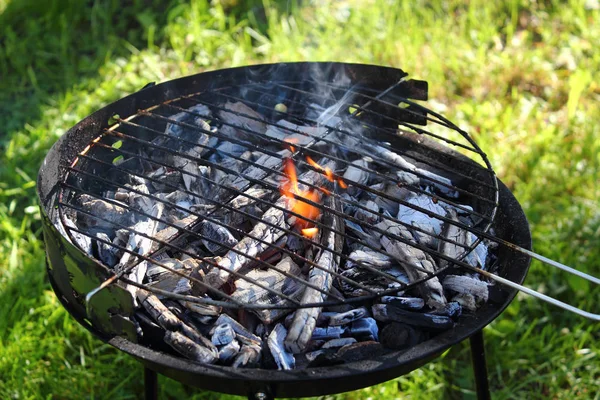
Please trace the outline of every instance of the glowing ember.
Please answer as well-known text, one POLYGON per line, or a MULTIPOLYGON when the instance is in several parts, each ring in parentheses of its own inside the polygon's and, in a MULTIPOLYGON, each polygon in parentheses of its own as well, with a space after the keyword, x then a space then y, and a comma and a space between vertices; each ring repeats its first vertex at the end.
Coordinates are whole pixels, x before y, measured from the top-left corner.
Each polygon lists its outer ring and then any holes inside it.
MULTIPOLYGON (((316 162, 310 157, 306 155, 306 160, 308 164, 321 171, 322 171, 330 182, 334 182, 336 179, 336 176, 330 168, 324 168, 316 162)), ((337 181, 339 185, 342 189, 346 189, 348 187, 346 183, 340 178, 337 178, 337 181)), ((327 192, 325 188, 323 190, 327 192)))
POLYGON ((315 237, 318 233, 318 228, 314 227, 312 228, 306 228, 301 230, 303 235, 306 237, 311 238, 315 237))
POLYGON ((298 143, 298 139, 296 138, 285 138, 283 141, 287 143, 289 150, 293 153, 296 151, 295 146, 292 145, 298 143))

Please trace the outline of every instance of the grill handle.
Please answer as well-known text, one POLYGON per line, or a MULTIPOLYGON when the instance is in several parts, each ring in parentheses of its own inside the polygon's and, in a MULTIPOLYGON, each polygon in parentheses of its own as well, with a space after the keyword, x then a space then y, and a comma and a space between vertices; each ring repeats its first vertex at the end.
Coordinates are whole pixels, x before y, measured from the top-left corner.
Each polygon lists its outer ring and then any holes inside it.
MULTIPOLYGON (((468 268, 486 277, 506 286, 513 288, 548 303, 589 319, 596 321, 600 321, 600 315, 583 310, 561 301, 509 280, 476 267, 469 266, 468 268)), ((572 268, 533 252, 510 243, 506 242, 511 247, 516 250, 528 255, 551 266, 561 269, 597 285, 600 284, 600 279, 572 268)))

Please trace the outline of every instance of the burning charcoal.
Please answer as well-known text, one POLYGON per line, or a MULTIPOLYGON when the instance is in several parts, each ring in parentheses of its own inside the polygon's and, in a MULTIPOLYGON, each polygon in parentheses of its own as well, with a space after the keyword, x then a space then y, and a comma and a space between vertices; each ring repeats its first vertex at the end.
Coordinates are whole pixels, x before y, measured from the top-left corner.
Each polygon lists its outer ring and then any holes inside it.
MULTIPOLYGON (((272 190, 258 186, 253 186, 244 191, 244 195, 237 196, 228 203, 232 208, 237 209, 241 209, 250 205, 257 203, 258 199, 263 199, 268 198, 274 193, 272 190)), ((232 211, 224 208, 222 212, 226 214, 232 213, 232 211)))
POLYGON ((452 302, 455 302, 461 305, 461 308, 473 312, 477 311, 478 307, 476 297, 469 293, 460 293, 451 298, 452 302))
MULTIPOLYGON (((248 237, 247 235, 233 247, 236 251, 229 250, 217 263, 225 269, 214 268, 206 275, 206 282, 214 288, 219 288, 226 282, 229 277, 229 271, 237 271, 253 261, 253 257, 255 257, 264 251, 270 244, 278 240, 284 233, 281 229, 273 227, 262 222, 260 222, 254 226, 248 237), (258 242, 252 237, 257 237, 265 241, 263 242, 258 242)), ((287 229, 289 226, 285 220, 284 212, 278 208, 272 207, 262 216, 262 220, 287 229)), ((288 202, 286 198, 282 198, 275 204, 279 207, 286 208, 288 202)))
MULTIPOLYGON (((125 247, 129 250, 124 253, 115 269, 119 270, 128 268, 131 258, 135 261, 137 257, 133 256, 131 252, 135 251, 139 254, 145 255, 149 253, 153 245, 154 241, 150 239, 156 232, 159 224, 158 219, 160 219, 164 210, 163 203, 155 203, 148 213, 156 219, 145 218, 134 225, 128 241, 125 247), (137 232, 143 232, 145 236, 137 234, 137 232)), ((149 262, 144 260, 130 271, 126 276, 133 281, 138 283, 142 283, 146 273, 149 262)), ((126 288, 132 295, 135 303, 138 288, 127 283, 126 288)))
POLYGON ((344 219, 344 224, 346 229, 358 238, 365 242, 370 246, 374 248, 379 248, 380 244, 376 236, 364 230, 360 225, 353 222, 347 219, 344 219))
POLYGON ((355 338, 350 337, 348 338, 342 338, 334 339, 330 340, 323 344, 321 348, 324 349, 340 348, 341 347, 352 344, 357 342, 355 338))
MULTIPOLYGON (((231 250, 217 262, 224 269, 214 268, 205 276, 206 283, 215 288, 221 287, 229 278, 229 271, 237 271, 254 261, 253 257, 258 256, 273 243, 283 236, 283 230, 277 227, 288 229, 289 225, 286 220, 286 213, 279 208, 289 208, 289 200, 286 196, 282 196, 277 202, 275 207, 269 208, 262 217, 262 221, 255 225, 249 235, 240 240, 234 247, 235 251, 231 250), (261 238, 263 242, 256 241, 254 237, 261 238), (269 222, 272 226, 265 223, 269 222)), ((322 185, 325 178, 321 173, 312 170, 301 175, 300 178, 305 181, 312 182, 316 185, 322 185)), ((325 165, 332 170, 336 167, 334 163, 330 162, 325 165)))
MULTIPOLYGON (((436 218, 433 218, 424 213, 411 208, 410 206, 400 205, 397 219, 403 222, 419 228, 431 234, 440 235, 442 231, 442 221, 436 218)), ((446 215, 446 210, 438 204, 435 203, 431 197, 423 195, 414 195, 405 200, 410 204, 424 209, 442 217, 446 215)), ((426 245, 433 248, 437 248, 437 239, 430 235, 421 231, 414 231, 414 235, 418 243, 426 245)))
MULTIPOLYGON (((343 313, 350 311, 354 308, 354 305, 347 303, 344 303, 336 305, 326 307, 324 310, 328 312, 343 313)), ((336 287, 332 285, 331 290, 330 288, 329 295, 326 301, 334 301, 337 299, 345 297, 343 293, 339 291, 336 287)))
POLYGON ((287 239, 286 246, 290 251, 298 252, 304 250, 307 244, 307 242, 304 238, 294 235, 289 235, 287 239))
POLYGON ((82 210, 90 214, 89 215, 83 212, 78 212, 77 217, 78 224, 88 227, 92 227, 114 229, 116 228, 115 223, 124 225, 128 225, 130 220, 131 216, 126 208, 83 194, 80 198, 82 202, 81 206, 82 210), (93 217, 90 215, 94 215, 102 218, 102 220, 93 217))
POLYGON ((263 212, 258 206, 263 204, 258 201, 263 200, 270 203, 278 193, 268 189, 257 186, 253 186, 244 191, 244 195, 238 195, 227 204, 231 207, 223 207, 215 214, 227 224, 233 226, 238 227, 245 222, 255 221, 240 212, 243 212, 248 214, 259 219, 263 212))
POLYGON ((182 178, 181 172, 176 170, 169 170, 165 167, 161 167, 147 175, 152 179, 151 182, 152 186, 158 191, 171 191, 175 188, 179 186, 179 183, 182 178))
POLYGON ((385 353, 385 349, 381 345, 381 344, 375 341, 365 341, 363 342, 359 342, 344 346, 336 353, 337 357, 345 362, 349 362, 360 361, 367 359, 373 359, 385 353))
POLYGON ((426 339, 422 332, 409 325, 395 322, 391 322, 382 329, 380 337, 380 342, 384 347, 396 350, 400 350, 413 347, 426 339))
POLYGON ((344 190, 344 192, 340 194, 340 196, 342 200, 342 204, 344 213, 348 215, 353 215, 356 213, 357 207, 349 202, 355 202, 356 200, 346 192, 344 190))
POLYGON ((366 247, 361 248, 363 249, 353 251, 349 254, 346 266, 348 269, 357 266, 360 264, 367 264, 372 267, 379 268, 388 268, 392 266, 392 259, 388 256, 379 252, 366 247))
POLYGON ((432 180, 430 182, 427 178, 424 182, 433 184, 436 188, 449 197, 458 197, 458 193, 454 190, 440 184, 440 183, 451 186, 452 182, 446 178, 429 171, 417 167, 396 153, 382 146, 376 145, 366 145, 367 149, 373 152, 380 157, 389 162, 397 165, 408 172, 418 173, 423 176, 432 180))
MULTIPOLYGON (((185 203, 189 203, 190 201, 190 196, 186 193, 184 191, 178 190, 173 191, 169 190, 169 192, 164 196, 164 200, 175 204, 185 203)), ((159 193, 158 197, 160 198, 163 195, 159 193)))
MULTIPOLYGON (((404 271, 396 265, 386 268, 379 268, 379 271, 374 272, 359 266, 353 267, 342 272, 341 275, 357 283, 367 287, 373 292, 378 293, 388 289, 398 287, 403 283, 408 283, 409 279, 404 271)), ((369 291, 359 287, 354 283, 339 279, 337 283, 342 292, 348 297, 358 297, 373 294, 369 291)))
MULTIPOLYGON (((295 299, 299 298, 305 286, 297 281, 274 269, 263 270, 257 269, 253 269, 245 275, 252 279, 275 291, 282 293, 295 299)), ((273 293, 250 282, 242 278, 235 280, 236 290, 231 295, 232 298, 246 304, 279 305, 293 305, 289 301, 273 294, 273 293)), ((283 309, 273 309, 261 308, 252 310, 264 324, 270 324, 282 316, 289 313, 289 310, 283 309)), ((276 269, 293 276, 300 276, 300 269, 287 254, 276 266, 276 269)))
POLYGON ((215 149, 217 153, 221 155, 224 159, 232 156, 239 157, 247 151, 247 147, 243 146, 239 144, 227 141, 224 141, 218 145, 215 149))
POLYGON ((323 349, 305 353, 304 356, 309 362, 309 368, 315 366, 310 364, 311 363, 316 360, 319 356, 327 354, 331 355, 335 354, 336 350, 332 348, 331 349, 327 349, 323 350, 323 349))
POLYGON ((434 330, 446 330, 452 328, 454 324, 451 318, 444 316, 427 313, 418 313, 404 310, 390 304, 376 304, 372 306, 372 310, 375 320, 382 322, 402 322, 414 326, 426 328, 434 330))
POLYGON ((386 351, 380 343, 372 341, 368 341, 366 342, 359 342, 346 345, 342 347, 336 352, 335 352, 330 349, 321 350, 310 355, 312 361, 308 364, 308 368, 331 366, 370 359, 378 357, 386 352, 386 351))
MULTIPOLYGON (((184 184, 184 188, 188 191, 193 192, 197 194, 202 194, 202 192, 198 191, 198 182, 199 168, 198 164, 194 161, 187 158, 179 157, 174 159, 174 166, 184 171, 181 174, 182 179, 184 184)), ((189 150, 185 153, 192 153, 192 150, 189 150)), ((197 154, 192 154, 189 156, 194 156, 197 154)))
POLYGON ((323 322, 330 326, 338 326, 345 325, 364 317, 368 314, 368 310, 364 307, 360 307, 343 313, 322 313, 319 319, 318 324, 322 318, 323 322))
POLYGON ((182 355, 189 359, 203 363, 210 364, 215 362, 218 358, 218 353, 217 353, 211 349, 208 349, 196 343, 180 333, 167 330, 164 339, 165 343, 166 343, 182 355))
POLYGON ((347 191, 350 195, 355 196, 362 190, 354 184, 364 185, 368 184, 370 174, 365 170, 360 168, 369 169, 369 163, 372 159, 365 157, 365 158, 354 160, 347 168, 343 175, 343 179, 348 185, 347 191))
MULTIPOLYGON (((290 143, 302 146, 306 146, 327 134, 328 128, 321 126, 307 126, 297 125, 282 119, 277 122, 277 126, 273 127, 285 135, 282 139, 290 143)), ((278 132, 270 132, 274 135, 278 135, 278 132)))
MULTIPOLYGON (((344 333, 346 329, 340 326, 332 326, 328 327, 315 327, 312 331, 312 335, 310 340, 326 340, 340 338, 344 333)), ((306 347, 306 344, 303 346, 306 347)), ((293 324, 292 327, 293 329, 293 324)))
POLYGON ((180 326, 181 322, 155 295, 140 289, 137 294, 139 300, 146 311, 157 321, 160 326, 166 330, 178 330, 180 326))
MULTIPOLYGON (((467 231, 451 223, 445 222, 441 233, 444 238, 455 241, 465 246, 467 245, 467 231)), ((439 252, 453 259, 459 260, 462 253, 463 255, 467 248, 449 242, 444 240, 440 240, 438 247, 439 252)), ((459 222, 455 210, 448 210, 448 218, 454 221, 459 222)), ((447 260, 440 258, 439 261, 439 268, 445 268, 450 264, 447 260)))
POLYGON ((200 331, 207 334, 209 330, 209 328, 207 332, 207 327, 211 326, 214 324, 215 318, 214 316, 210 316, 198 314, 193 312, 189 312, 189 315, 188 313, 190 319, 195 322, 194 326, 200 331), (199 327, 200 325, 202 328, 201 330, 199 327))
POLYGON ((113 245, 107 243, 111 243, 109 236, 103 232, 97 232, 96 235, 97 238, 103 240, 101 241, 99 240, 95 241, 98 257, 103 263, 109 267, 113 268, 118 261, 117 256, 119 249, 113 245))
POLYGON ((139 300, 144 308, 156 321, 159 325, 167 331, 177 332, 185 336, 195 343, 201 346, 214 354, 215 358, 217 357, 217 351, 214 345, 197 331, 179 319, 155 296, 144 290, 139 290, 137 294, 139 300))
POLYGON ((224 123, 218 131, 228 137, 245 140, 256 141, 258 135, 264 134, 267 128, 261 115, 243 103, 241 102, 227 102, 223 107, 228 111, 222 110, 218 111, 218 116, 224 123))
POLYGON ((367 224, 373 225, 377 223, 381 218, 379 211, 379 206, 373 200, 368 200, 365 204, 366 209, 362 208, 357 208, 356 212, 355 217, 356 218, 367 224))
POLYGON ((460 316, 462 313, 462 307, 460 303, 456 301, 450 301, 446 306, 441 309, 432 312, 432 314, 448 316, 449 317, 456 321, 460 316))
POLYGON ((417 185, 421 182, 418 176, 410 172, 404 171, 396 171, 396 176, 397 178, 402 184, 407 185, 417 185))
MULTIPOLYGON (((387 296, 383 296, 380 301, 385 304, 390 304, 403 309, 408 310, 412 310, 416 311, 422 309, 425 303, 423 299, 419 298, 411 297, 387 296)), ((445 306, 442 310, 446 310, 445 306)))
POLYGON ((241 348, 239 343, 237 340, 233 339, 231 342, 225 345, 220 348, 218 353, 219 359, 222 363, 226 363, 230 361, 237 356, 241 348))
MULTIPOLYGON (((435 273, 435 262, 429 255, 421 250, 389 237, 383 234, 380 239, 385 250, 400 262, 412 282, 428 277, 426 271, 430 273, 435 273)), ((444 306, 447 302, 443 292, 443 288, 437 277, 432 277, 419 285, 419 289, 424 298, 429 306, 436 309, 444 306)), ((384 220, 377 225, 380 230, 405 238, 410 237, 410 232, 403 226, 399 225, 387 220, 384 220)))
POLYGON ((278 140, 283 140, 287 138, 289 134, 283 130, 274 125, 269 125, 266 130, 264 134, 270 138, 278 140))
POLYGON ((377 206, 387 212, 391 215, 397 215, 399 208, 399 200, 405 200, 409 195, 410 197, 411 192, 405 188, 401 187, 394 183, 390 183, 385 186, 384 193, 390 198, 386 198, 379 196, 375 197, 374 201, 377 206))
POLYGON ((311 352, 319 349, 325 344, 327 340, 321 339, 317 340, 313 340, 311 339, 308 343, 305 350, 307 352, 311 352))
POLYGON ((185 277, 174 273, 158 265, 153 265, 153 267, 148 269, 146 275, 153 280, 148 284, 154 287, 163 290, 179 294, 186 294, 191 292, 192 288, 190 279, 187 277, 192 272, 186 265, 178 260, 170 258, 166 258, 159 261, 163 264, 186 275, 185 277))
POLYGON ((250 332, 255 332, 258 326, 262 324, 259 318, 248 310, 244 309, 237 309, 237 320, 244 328, 250 332))
POLYGON ((268 334, 268 329, 266 325, 261 323, 262 324, 257 325, 256 330, 255 328, 254 333, 258 336, 262 338, 268 334))
POLYGON ((227 228, 221 225, 206 220, 201 222, 200 232, 203 237, 212 239, 215 243, 202 238, 202 242, 207 249, 214 255, 225 253, 230 248, 238 242, 227 228))
POLYGON ((260 361, 261 351, 260 346, 245 345, 244 343, 241 348, 232 365, 234 368, 238 368, 251 367, 256 365, 260 361))
POLYGON ((373 340, 378 341, 378 326, 374 318, 366 317, 368 318, 362 318, 353 322, 352 323, 349 330, 351 336, 357 338, 361 340, 373 340))
MULTIPOLYGON (((319 269, 313 267, 309 273, 308 280, 311 284, 320 288, 327 294, 331 287, 333 279, 329 271, 335 272, 339 266, 340 256, 334 255, 333 251, 340 252, 343 246, 343 224, 342 219, 331 213, 325 213, 323 220, 323 224, 329 228, 324 228, 321 239, 321 243, 326 249, 320 249, 320 252, 315 259, 315 263, 324 269, 319 269), (334 231, 342 231, 341 235, 334 231)), ((286 348, 293 353, 298 353, 302 351, 314 333, 317 318, 321 311, 321 308, 314 307, 312 308, 303 308, 296 311, 289 333, 285 340, 286 348)), ((310 287, 306 287, 300 303, 305 304, 318 303, 325 300, 326 294, 310 287)), ((326 202, 328 207, 338 211, 342 208, 338 200, 333 197, 327 197, 326 202)))
MULTIPOLYGON (((247 168, 237 177, 233 178, 232 184, 225 184, 228 186, 240 190, 244 190, 249 184, 249 179, 262 180, 269 174, 268 170, 280 169, 282 162, 282 160, 291 156, 291 152, 288 149, 277 152, 278 156, 274 156, 267 154, 261 154, 255 162, 256 165, 251 165, 247 168)), ((238 195, 243 197, 242 195, 238 195)))
POLYGON ((268 346, 271 353, 274 358, 277 365, 278 369, 282 370, 286 370, 293 369, 295 365, 295 359, 293 354, 287 352, 284 347, 284 339, 287 335, 287 331, 282 324, 277 324, 271 333, 268 338, 268 346))
POLYGON ((230 325, 236 334, 236 337, 241 343, 249 345, 255 345, 259 346, 262 341, 259 337, 251 333, 238 322, 226 314, 221 314, 215 323, 215 325, 219 325, 226 324, 230 325))
POLYGON ((212 336, 211 340, 214 345, 226 345, 233 341, 235 337, 235 333, 233 329, 230 324, 221 324, 214 327, 212 336))
MULTIPOLYGON (((166 242, 172 241, 173 238, 180 232, 181 232, 181 228, 185 228, 197 220, 196 216, 191 215, 182 219, 173 222, 174 226, 168 226, 161 230, 156 233, 155 237, 160 240, 166 242)), ((158 241, 157 241, 152 244, 151 251, 153 252, 157 250, 161 245, 158 241)))
MULTIPOLYGON (((127 203, 129 203, 129 196, 130 192, 123 188, 119 187, 115 193, 114 194, 114 199, 120 202, 127 203)), ((110 198, 111 197, 107 194, 106 198, 110 198)))
POLYGON ((199 104, 191 107, 186 110, 169 117, 169 119, 176 122, 169 122, 166 127, 164 134, 170 137, 159 136, 152 142, 158 146, 163 146, 170 149, 177 150, 188 145, 185 141, 190 142, 208 144, 210 136, 205 131, 210 131, 211 127, 204 119, 210 118, 211 112, 205 105, 199 104), (195 128, 185 125, 191 125, 198 128, 195 128))
MULTIPOLYGON (((476 246, 474 250, 466 256, 465 261, 471 265, 475 267, 479 267, 485 270, 487 265, 486 262, 488 253, 488 249, 483 240, 476 246)), ((477 236, 471 232, 467 232, 468 242, 470 246, 477 240, 477 236)))
MULTIPOLYGON (((90 237, 84 234, 82 234, 71 229, 81 229, 78 227, 71 221, 71 219, 65 216, 64 221, 65 221, 66 229, 73 238, 76 244, 84 251, 88 254, 92 254, 92 241, 90 237)), ((66 235, 65 232, 62 232, 64 237, 69 237, 69 235, 66 235)), ((62 225, 57 225, 62 229, 62 225)))
POLYGON ((480 279, 474 277, 454 275, 447 275, 442 282, 445 289, 462 294, 471 294, 479 301, 485 303, 488 299, 488 284, 480 279))

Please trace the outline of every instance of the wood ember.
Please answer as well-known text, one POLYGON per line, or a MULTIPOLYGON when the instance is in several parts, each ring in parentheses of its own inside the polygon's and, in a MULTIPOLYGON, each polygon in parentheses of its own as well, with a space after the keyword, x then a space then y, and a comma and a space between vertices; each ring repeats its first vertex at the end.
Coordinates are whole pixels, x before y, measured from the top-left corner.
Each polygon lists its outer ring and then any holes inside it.
MULTIPOLYGON (((245 276, 259 282, 269 288, 277 291, 289 296, 297 301, 304 290, 304 285, 289 277, 289 275, 301 277, 301 272, 299 267, 289 256, 285 256, 275 267, 277 269, 270 269, 266 270, 254 269, 248 272, 245 276)), ((275 295, 270 291, 243 279, 239 279, 234 282, 237 290, 231 294, 232 298, 245 304, 282 305, 293 305, 290 301, 275 295)), ((289 313, 289 309, 271 309, 266 308, 250 310, 264 323, 268 324, 289 313)))
MULTIPOLYGON (((343 236, 335 231, 343 231, 343 224, 340 218, 331 214, 326 214, 323 223, 327 226, 332 228, 324 230, 321 243, 325 248, 321 250, 314 262, 323 269, 312 268, 310 272, 308 281, 324 291, 324 293, 307 286, 301 300, 302 304, 307 304, 318 303, 324 301, 333 281, 330 271, 336 272, 340 260, 339 256, 332 252, 339 252, 343 245, 343 236)), ((286 348, 293 353, 298 353, 303 351, 313 334, 321 308, 315 307, 299 309, 296 313, 285 341, 286 348)), ((329 207, 334 210, 340 210, 340 203, 330 196, 327 202, 329 207)))
MULTIPOLYGON (((417 248, 390 237, 386 235, 382 235, 380 240, 382 245, 388 253, 392 254, 400 263, 403 266, 411 281, 416 281, 428 277, 427 273, 435 273, 435 262, 430 255, 417 248)), ((441 283, 437 277, 429 279, 419 286, 423 296, 430 307, 434 308, 438 308, 442 307, 446 304, 446 300, 441 283)), ((401 237, 410 238, 412 234, 402 225, 396 224, 388 220, 385 220, 378 224, 378 228, 390 234, 401 237)))
MULTIPOLYGON (((290 227, 286 217, 286 213, 281 210, 289 208, 288 204, 290 200, 283 195, 276 203, 276 207, 269 208, 263 215, 260 222, 255 225, 248 236, 245 237, 241 240, 226 254, 216 263, 222 268, 213 268, 207 275, 205 280, 207 284, 215 288, 219 288, 228 280, 230 273, 238 271, 245 266, 254 261, 254 257, 259 255, 284 234, 282 228, 287 229, 290 227), (261 239, 261 241, 256 240, 255 238, 261 239)), ((300 180, 311 182, 316 185, 321 185, 325 179, 323 175, 315 171, 309 171, 300 176, 300 180)))
MULTIPOLYGON (((365 131, 357 119, 336 115, 342 105, 308 106, 304 117, 316 123, 302 125, 302 114, 271 119, 239 100, 209 107, 200 103, 171 116, 162 134, 149 141, 157 148, 134 151, 136 155, 114 163, 124 171, 117 188, 109 187, 100 195, 78 194, 73 201, 80 209, 66 215, 63 229, 78 228, 87 234, 70 232, 76 245, 116 272, 125 271, 128 278, 153 289, 191 297, 174 299, 127 284, 137 306, 135 318, 162 338, 178 354, 196 362, 244 368, 270 368, 287 369, 340 364, 377 357, 387 351, 408 349, 448 328, 489 301, 488 282, 452 268, 413 287, 403 287, 453 265, 444 258, 457 259, 479 238, 459 225, 474 226, 477 222, 472 204, 455 190, 450 179, 385 144, 339 132, 338 128, 360 135, 365 131), (322 205, 322 210, 287 194, 291 179, 283 165, 291 159, 300 170, 295 195, 322 205), (368 304, 349 302, 319 307, 297 308, 294 301, 304 305, 346 300, 387 292, 368 304), (305 157, 321 153, 330 155, 315 163, 305 157), (293 212, 318 222, 308 222, 291 214, 293 212), (432 257, 427 250, 437 251, 446 257, 432 257), (238 309, 227 307, 227 303, 248 305, 238 309), (150 257, 148 262, 135 255, 150 257)), ((485 269, 495 257, 491 242, 483 241, 463 259, 465 263, 485 269)))

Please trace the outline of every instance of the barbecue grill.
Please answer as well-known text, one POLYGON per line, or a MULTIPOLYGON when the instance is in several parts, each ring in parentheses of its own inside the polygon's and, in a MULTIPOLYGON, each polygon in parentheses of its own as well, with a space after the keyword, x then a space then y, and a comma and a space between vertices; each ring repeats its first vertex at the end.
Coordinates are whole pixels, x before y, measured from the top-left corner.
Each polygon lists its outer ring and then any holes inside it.
POLYGON ((427 100, 427 82, 409 79, 402 70, 368 65, 332 63, 290 63, 237 68, 208 72, 147 87, 90 115, 67 132, 49 152, 40 170, 38 181, 50 282, 62 303, 75 319, 100 339, 135 357, 146 366, 147 397, 156 396, 156 371, 184 383, 211 390, 259 398, 308 396, 342 392, 376 384, 416 369, 470 336, 479 398, 489 397, 481 330, 506 308, 519 290, 595 320, 598 316, 575 308, 523 287, 531 256, 597 283, 597 279, 531 252, 531 239, 525 214, 508 189, 498 180, 486 155, 467 133, 417 101, 427 100), (461 316, 453 327, 404 350, 384 350, 347 360, 290 370, 245 369, 188 361, 156 338, 164 336, 164 328, 137 311, 148 295, 235 313, 314 310, 373 305, 385 297, 418 290, 459 270, 497 283, 489 287, 489 301, 471 313, 461 316), (467 244, 402 220, 380 208, 372 214, 391 225, 373 225, 366 236, 343 227, 364 222, 346 210, 370 210, 349 194, 353 190, 375 198, 397 202, 403 207, 474 235, 476 239, 467 244), (408 280, 373 267, 371 261, 353 259, 347 241, 370 251, 397 259, 396 248, 417 249, 427 260, 436 259, 438 268, 433 271, 413 264, 414 275, 408 280), (359 156, 368 164, 353 163, 358 175, 366 173, 390 185, 467 215, 464 219, 441 214, 341 173, 359 156), (194 290, 194 295, 163 288, 135 275, 141 266, 168 271, 194 290), (167 178, 170 173, 186 181, 185 196, 203 200, 192 205, 154 194, 130 182, 144 182, 174 193, 178 187, 167 178), (275 272, 304 291, 302 299, 274 285, 264 284, 244 271, 248 268, 275 272), (100 227, 110 226, 138 243, 116 242, 74 223, 78 216, 100 227), (341 269, 329 267, 351 263, 388 283, 378 291, 341 269), (231 286, 231 281, 252 285, 266 292, 269 302, 243 301, 231 286), (283 193, 280 183, 290 179, 286 161, 305 171, 296 183, 306 189, 283 193), (468 262, 483 242, 496 244, 489 266, 468 262), (405 227, 442 243, 436 251, 399 233, 405 227), (196 261, 193 275, 164 261, 167 253, 196 261), (304 265, 308 273, 290 273, 268 257, 274 255, 304 265), (201 255, 188 243, 200 239, 205 247, 224 251, 218 258, 201 255), (98 255, 101 249, 117 252, 128 260, 111 265, 98 255), (207 225, 216 230, 223 228, 237 238, 234 242, 206 234, 207 225), (346 298, 330 288, 333 280, 359 294, 346 298), (126 224, 111 214, 133 213, 143 224, 126 224), (293 251, 290 243, 307 243, 318 256, 293 251), (184 223, 162 216, 165 209, 185 215, 184 223), (392 246, 381 248, 369 238, 385 236, 392 246), (210 190, 200 193, 191 189, 192 182, 204 182, 210 190), (258 155, 259 159, 234 152, 236 145, 258 155), (319 235, 308 239, 301 228, 309 226, 319 235), (156 235, 157 224, 171 229, 169 235, 156 235), (200 176, 200 166, 220 174, 200 176), (89 209, 81 204, 83 196, 97 206, 89 209), (248 204, 263 210, 257 214, 249 211, 248 204), (234 216, 245 222, 241 225, 232 224, 234 216), (294 122, 282 127, 281 118, 294 122), (297 225, 281 221, 292 217, 297 225), (460 250, 450 255, 447 246, 460 250), (215 149, 215 142, 229 145, 215 149), (317 212, 308 216, 302 208, 317 212), (326 161, 337 167, 327 170, 326 161))

